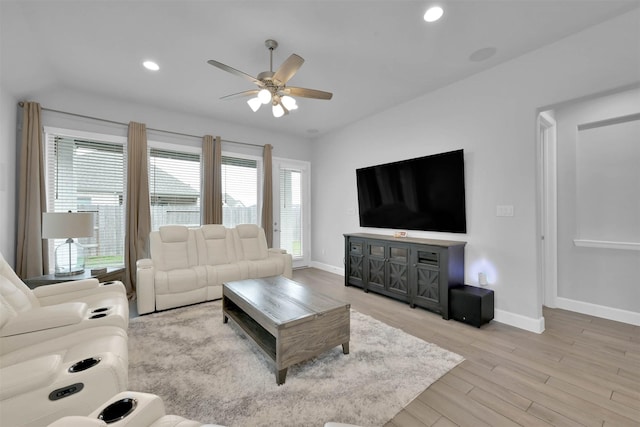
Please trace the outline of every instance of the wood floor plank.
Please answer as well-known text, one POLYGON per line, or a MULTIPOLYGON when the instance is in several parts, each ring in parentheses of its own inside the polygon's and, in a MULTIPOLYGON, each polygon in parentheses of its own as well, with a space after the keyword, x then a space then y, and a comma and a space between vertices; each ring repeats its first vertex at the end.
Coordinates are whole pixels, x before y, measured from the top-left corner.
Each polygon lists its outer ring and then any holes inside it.
POLYGON ((351 303, 353 309, 463 356, 467 359, 423 392, 388 423, 387 427, 426 427, 528 425, 589 426, 640 425, 640 420, 635 420, 640 410, 640 327, 558 309, 543 308, 546 330, 541 334, 535 334, 493 321, 479 329, 451 320, 447 321, 437 314, 418 308, 412 309, 406 304, 353 287, 345 287, 343 276, 315 269, 294 270, 294 279, 351 303))
POLYGON ((425 404, 419 399, 416 399, 408 405, 405 410, 416 419, 421 421, 423 425, 429 426, 435 424, 442 416, 442 415, 429 406, 425 404))
POLYGON ((561 427, 584 427, 584 425, 577 422, 559 413, 545 407, 544 406, 534 402, 528 411, 532 415, 545 420, 550 424, 554 426, 561 427))
POLYGON ((615 425, 637 427, 640 419, 640 411, 628 407, 612 400, 602 399, 601 396, 573 385, 561 380, 551 377, 547 384, 569 394, 591 403, 595 409, 605 422, 613 422, 615 425))
POLYGON ((445 417, 441 417, 434 425, 433 423, 433 427, 460 427, 456 424, 452 421, 445 417))
POLYGON ((604 421, 598 410, 591 407, 586 400, 567 394, 546 384, 542 384, 532 381, 527 377, 506 367, 499 366, 494 369, 493 373, 513 378, 518 385, 517 386, 526 396, 552 410, 576 421, 586 426, 600 427, 604 421), (523 384, 529 387, 525 391, 522 386, 523 384))
POLYGON ((452 374, 461 377, 476 387, 484 390, 488 393, 493 394, 508 404, 525 411, 530 407, 532 401, 523 397, 504 387, 500 384, 496 382, 490 381, 482 377, 475 374, 469 369, 473 369, 465 360, 465 365, 452 370, 452 374))
POLYGON ((483 405, 466 395, 462 394, 450 386, 442 382, 439 381, 430 387, 434 392, 442 395, 458 402, 458 407, 463 407, 479 420, 481 420, 492 426, 502 426, 506 427, 511 426, 517 426, 517 424, 505 416, 495 411, 490 407, 483 405))
POLYGON ((489 391, 476 387, 467 394, 474 400, 488 407, 512 420, 522 426, 533 427, 549 427, 550 424, 539 418, 534 416, 526 411, 521 409, 509 404, 489 391))

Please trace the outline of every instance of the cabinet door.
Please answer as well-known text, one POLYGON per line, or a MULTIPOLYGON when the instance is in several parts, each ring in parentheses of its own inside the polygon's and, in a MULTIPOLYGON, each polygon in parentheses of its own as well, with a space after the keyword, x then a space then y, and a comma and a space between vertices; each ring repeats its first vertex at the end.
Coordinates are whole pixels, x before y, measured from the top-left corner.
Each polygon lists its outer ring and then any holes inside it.
POLYGON ((408 300, 409 292, 409 248, 405 246, 392 245, 387 246, 388 254, 386 269, 386 290, 399 296, 399 299, 408 300))
POLYGON ((347 250, 348 248, 347 257, 348 257, 347 264, 347 279, 349 284, 352 285, 363 288, 364 286, 364 251, 365 245, 364 241, 356 239, 349 239, 347 250))
POLYGON ((367 248, 367 265, 368 269, 367 273, 367 288, 374 291, 384 290, 386 281, 386 245, 379 242, 370 242, 367 248))
POLYGON ((440 298, 441 281, 440 266, 440 253, 436 250, 428 250, 416 248, 413 252, 413 258, 415 269, 415 293, 412 299, 412 305, 417 305, 441 313, 440 298))

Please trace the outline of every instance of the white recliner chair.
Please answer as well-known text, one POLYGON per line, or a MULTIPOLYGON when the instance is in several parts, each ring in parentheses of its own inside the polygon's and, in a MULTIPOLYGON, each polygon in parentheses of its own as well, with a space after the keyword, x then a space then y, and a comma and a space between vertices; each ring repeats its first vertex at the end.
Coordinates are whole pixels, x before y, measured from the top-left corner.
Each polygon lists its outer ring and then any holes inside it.
POLYGON ((95 407, 113 395, 128 388, 128 340, 126 331, 128 324, 128 303, 124 287, 119 281, 111 285, 101 284, 96 280, 78 281, 40 287, 33 291, 22 282, 0 254, 0 426, 41 426, 67 415, 86 414, 86 408, 95 407))
POLYGON ((114 396, 88 416, 74 416, 61 418, 47 427, 87 427, 98 426, 123 427, 127 426, 132 427, 223 427, 215 424, 203 424, 196 421, 192 421, 176 415, 166 415, 164 404, 161 398, 155 395, 145 393, 126 391, 114 396))
POLYGON ((0 253, 0 354, 5 354, 41 342, 46 341, 84 329, 105 326, 115 326, 124 330, 128 328, 129 308, 125 288, 121 282, 101 283, 93 279, 42 286, 32 290, 24 284, 0 253))
POLYGON ((88 408, 93 408, 113 395, 126 389, 128 384, 128 353, 126 332, 120 328, 111 326, 88 328, 87 329, 33 345, 0 356, 0 426, 41 426, 67 415, 85 415, 88 408))

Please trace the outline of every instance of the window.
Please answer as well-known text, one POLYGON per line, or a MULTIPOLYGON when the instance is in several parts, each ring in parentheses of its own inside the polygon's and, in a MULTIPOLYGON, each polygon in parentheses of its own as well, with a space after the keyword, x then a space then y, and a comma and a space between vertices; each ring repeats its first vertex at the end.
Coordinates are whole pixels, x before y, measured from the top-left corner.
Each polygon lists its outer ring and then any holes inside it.
POLYGON ((303 215, 301 195, 302 183, 302 171, 289 168, 280 168, 280 187, 280 248, 286 249, 294 257, 301 257, 303 253, 303 215))
MULTIPOLYGON (((93 212, 95 218, 94 237, 76 239, 86 249, 86 267, 124 266, 124 172, 125 168, 124 151, 125 138, 52 129, 45 129, 46 139, 47 183, 47 208, 49 212, 93 212)), ((54 267, 54 248, 65 241, 62 239, 49 239, 50 269, 54 267)))
POLYGON ((151 214, 152 230, 158 230, 161 225, 176 224, 191 226, 198 226, 201 222, 201 166, 200 162, 201 156, 199 148, 196 153, 183 146, 179 150, 175 149, 154 148, 159 143, 149 143, 154 146, 149 149, 149 190, 151 206, 151 214))
POLYGON ((222 168, 221 172, 222 178, 223 218, 223 224, 227 227, 234 227, 239 224, 249 224, 247 223, 259 224, 258 214, 261 197, 260 185, 262 181, 261 176, 262 162, 258 158, 233 156, 222 155, 222 168))

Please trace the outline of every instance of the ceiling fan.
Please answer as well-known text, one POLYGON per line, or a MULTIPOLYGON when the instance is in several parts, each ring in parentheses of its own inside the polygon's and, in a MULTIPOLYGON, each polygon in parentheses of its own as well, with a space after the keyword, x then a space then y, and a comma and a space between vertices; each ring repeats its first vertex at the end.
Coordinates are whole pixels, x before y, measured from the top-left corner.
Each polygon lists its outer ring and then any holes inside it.
POLYGON ((255 112, 264 104, 271 104, 274 117, 280 117, 287 114, 291 111, 298 108, 297 103, 293 96, 317 99, 330 100, 332 97, 332 93, 318 90, 298 87, 289 87, 285 84, 293 77, 304 62, 303 58, 295 54, 290 55, 274 73, 273 68, 273 51, 279 46, 275 40, 268 39, 264 43, 270 53, 270 69, 260 73, 255 77, 214 60, 206 61, 211 65, 250 81, 258 86, 257 88, 221 97, 221 99, 228 99, 256 95, 247 101, 251 109, 255 112))

